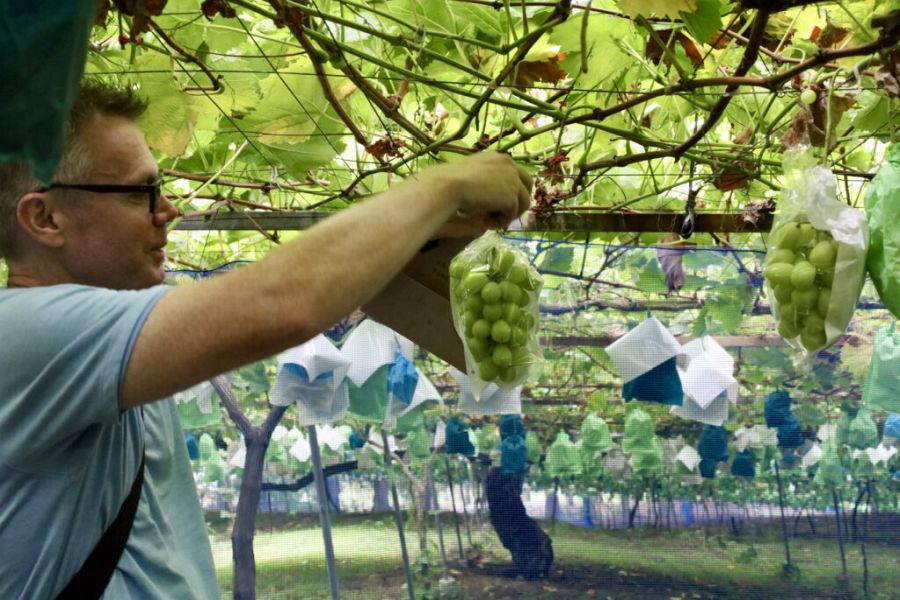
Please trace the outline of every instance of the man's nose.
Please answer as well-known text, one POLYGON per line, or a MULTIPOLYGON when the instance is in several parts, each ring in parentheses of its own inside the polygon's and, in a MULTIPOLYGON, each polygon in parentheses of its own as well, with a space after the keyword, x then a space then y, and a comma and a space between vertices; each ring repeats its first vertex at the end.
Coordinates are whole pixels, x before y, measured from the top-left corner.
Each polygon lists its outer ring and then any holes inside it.
POLYGON ((157 209, 153 215, 154 224, 159 227, 163 227, 172 221, 178 216, 180 212, 176 206, 171 202, 166 194, 162 193, 158 202, 157 209))

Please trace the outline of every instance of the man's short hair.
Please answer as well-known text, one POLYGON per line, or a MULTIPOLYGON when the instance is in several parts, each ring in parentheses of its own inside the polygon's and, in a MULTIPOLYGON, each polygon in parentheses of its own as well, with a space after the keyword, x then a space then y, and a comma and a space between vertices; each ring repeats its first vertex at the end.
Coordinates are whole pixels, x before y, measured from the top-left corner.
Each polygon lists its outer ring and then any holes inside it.
MULTIPOLYGON (((85 124, 94 116, 118 116, 134 121, 147 109, 147 102, 138 96, 132 87, 116 87, 97 81, 85 80, 80 87, 70 113, 65 148, 54 173, 54 181, 79 182, 89 176, 93 168, 89 154, 80 135, 85 124)), ((41 183, 33 175, 29 164, 22 162, 0 162, 0 257, 14 257, 17 251, 16 242, 17 233, 16 207, 19 199, 25 194, 40 187, 41 183)))

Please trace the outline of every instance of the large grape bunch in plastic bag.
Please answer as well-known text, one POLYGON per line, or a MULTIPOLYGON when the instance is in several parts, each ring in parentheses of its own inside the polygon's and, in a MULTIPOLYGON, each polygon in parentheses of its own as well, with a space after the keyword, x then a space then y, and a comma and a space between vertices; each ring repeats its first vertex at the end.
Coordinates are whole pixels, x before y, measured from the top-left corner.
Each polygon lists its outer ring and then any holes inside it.
POLYGON ((834 343, 845 331, 855 309, 864 282, 868 232, 865 214, 837 200, 834 176, 828 168, 816 165, 811 153, 795 150, 785 156, 785 187, 770 237, 771 245, 765 260, 766 292, 773 310, 779 334, 798 352, 801 359, 814 357, 818 351, 834 343))
POLYGON ((503 389, 511 389, 528 381, 536 380, 542 368, 542 353, 538 338, 539 298, 542 281, 537 271, 532 267, 523 253, 509 244, 496 232, 489 231, 472 242, 450 262, 451 303, 454 326, 464 345, 468 373, 476 399, 490 382, 503 389))

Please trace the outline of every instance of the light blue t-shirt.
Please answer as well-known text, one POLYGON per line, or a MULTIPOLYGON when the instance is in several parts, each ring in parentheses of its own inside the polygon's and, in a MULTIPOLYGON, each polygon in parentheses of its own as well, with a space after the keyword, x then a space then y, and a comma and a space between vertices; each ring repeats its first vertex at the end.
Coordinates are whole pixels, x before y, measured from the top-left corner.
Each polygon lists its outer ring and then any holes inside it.
POLYGON ((0 289, 0 599, 36 600, 55 598, 73 576, 116 515, 134 480, 142 448, 146 448, 145 479, 137 513, 127 545, 105 594, 105 599, 207 599, 220 597, 213 560, 176 408, 171 398, 143 406, 143 422, 138 408, 121 412, 117 405, 125 368, 136 337, 151 309, 167 290, 163 286, 139 291, 117 291, 74 285, 22 289, 0 289))

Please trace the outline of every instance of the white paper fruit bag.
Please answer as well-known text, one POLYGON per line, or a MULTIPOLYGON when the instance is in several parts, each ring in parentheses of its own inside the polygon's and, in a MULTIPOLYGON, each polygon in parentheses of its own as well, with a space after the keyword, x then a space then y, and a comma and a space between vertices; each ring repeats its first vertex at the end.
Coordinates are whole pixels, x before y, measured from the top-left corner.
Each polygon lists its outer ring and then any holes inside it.
POLYGON ((779 334, 805 358, 834 343, 845 331, 855 309, 864 281, 868 233, 865 214, 837 200, 834 176, 829 169, 815 164, 811 154, 795 151, 785 157, 785 187, 770 238, 771 244, 765 262, 766 291, 776 320, 779 334))
POLYGON ((503 389, 511 389, 528 381, 536 380, 541 371, 543 358, 538 338, 539 300, 542 281, 536 269, 530 265, 524 253, 509 244, 496 232, 489 231, 472 242, 450 262, 450 281, 451 303, 454 326, 464 345, 467 371, 476 400, 490 382, 503 389))

